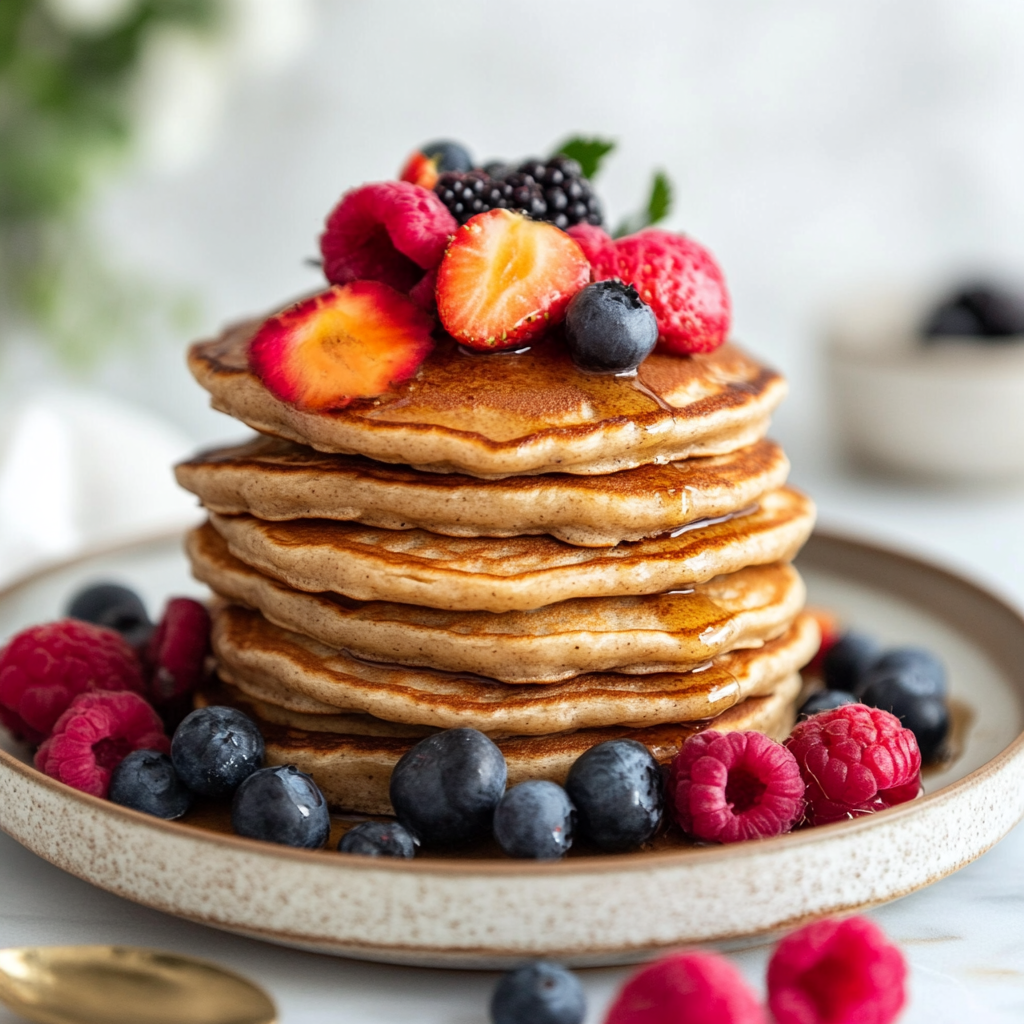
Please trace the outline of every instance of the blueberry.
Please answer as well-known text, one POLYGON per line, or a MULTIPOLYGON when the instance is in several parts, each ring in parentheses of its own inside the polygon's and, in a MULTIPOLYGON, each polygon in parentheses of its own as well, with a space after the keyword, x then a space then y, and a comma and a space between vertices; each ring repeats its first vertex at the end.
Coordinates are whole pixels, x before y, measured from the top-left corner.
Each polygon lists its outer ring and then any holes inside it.
POLYGON ((933 761, 942 755, 950 724, 948 707, 942 698, 934 695, 921 695, 906 688, 902 679, 895 674, 875 679, 865 691, 863 699, 866 704, 891 712, 899 718, 905 727, 914 733, 924 761, 933 761))
POLYGON ((436 161, 436 168, 439 173, 448 172, 469 172, 473 166, 472 158, 466 148, 458 143, 448 140, 434 140, 422 146, 420 150, 427 158, 436 161))
POLYGON ((317 849, 326 844, 330 831, 330 816, 326 801, 312 777, 300 771, 293 765, 262 768, 247 777, 238 788, 233 798, 231 814, 232 825, 236 833, 245 837, 297 847, 317 849))
POLYGON ((574 974, 554 963, 540 961, 504 974, 496 987, 491 1000, 491 1019, 494 1024, 582 1024, 586 1013, 586 1000, 582 986, 574 974))
POLYGON ((613 279, 592 283, 580 291, 569 304, 566 316, 565 337, 574 363, 582 369, 602 373, 629 371, 636 368, 654 348, 658 337, 658 326, 654 312, 640 297, 634 287, 613 279))
POLYGON ((85 588, 77 593, 68 604, 66 613, 69 617, 111 628, 122 634, 129 643, 137 647, 145 643, 154 629, 143 603, 137 594, 128 588, 115 583, 99 583, 85 588))
POLYGON ((828 689, 839 690, 859 696, 859 688, 864 675, 879 655, 880 649, 876 641, 872 638, 854 631, 845 632, 826 654, 821 667, 825 684, 828 689))
POLYGON ((564 789, 551 781, 534 780, 521 783, 506 792, 495 810, 493 824, 494 837, 503 851, 511 857, 541 859, 558 859, 568 851, 572 844, 576 818, 576 810, 564 789))
POLYGON ((211 706, 193 711, 179 724, 172 739, 171 758, 179 778, 195 793, 211 797, 226 797, 231 795, 245 779, 262 766, 264 755, 264 740, 256 724, 242 712, 230 707, 211 706))
POLYGON ((416 841, 410 832, 397 822, 366 821, 355 826, 346 832, 338 844, 339 852, 375 857, 414 858, 416 850, 416 841))
POLYGON ((653 836, 661 823, 663 808, 662 780, 659 766, 645 746, 635 740, 617 739, 596 745, 579 757, 570 770, 565 787, 578 812, 580 833, 602 849, 614 852, 636 848, 653 836))
POLYGON ((877 658, 864 678, 865 689, 877 678, 894 674, 898 675, 906 688, 919 695, 945 697, 948 690, 947 674, 943 662, 929 650, 919 647, 907 646, 890 649, 877 658))
POLYGON ((937 307, 927 320, 922 331, 927 341, 950 336, 989 339, 1007 339, 1024 333, 1024 302, 1020 296, 997 286, 981 282, 964 287, 937 307))
POLYGON ((858 703, 857 698, 850 693, 844 691, 827 689, 813 693, 801 706, 798 713, 798 721, 823 711, 830 710, 849 704, 858 703))
POLYGON ((168 756, 153 750, 135 750, 127 755, 114 770, 111 776, 108 797, 112 802, 167 820, 179 818, 187 812, 192 802, 192 794, 180 781, 168 756))
POLYGON ((447 848, 467 846, 487 836, 491 830, 494 810, 505 791, 507 770, 504 758, 497 746, 482 733, 474 729, 460 728, 437 733, 420 741, 402 757, 393 770, 390 782, 390 799, 398 818, 425 846, 447 848))

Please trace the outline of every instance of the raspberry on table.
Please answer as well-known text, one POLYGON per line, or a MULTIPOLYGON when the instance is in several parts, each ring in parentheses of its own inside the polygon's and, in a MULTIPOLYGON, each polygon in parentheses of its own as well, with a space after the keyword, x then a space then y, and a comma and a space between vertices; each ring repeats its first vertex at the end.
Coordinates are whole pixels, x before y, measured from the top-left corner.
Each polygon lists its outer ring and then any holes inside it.
POLYGON ((766 1013, 736 967, 720 955, 699 951, 689 951, 670 955, 645 967, 629 979, 608 1011, 604 1024, 756 1024, 769 1024, 766 1013))
POLYGON ((906 1001, 906 964, 900 951, 870 919, 854 917, 842 921, 824 920, 803 927, 781 940, 770 961, 767 975, 768 1003, 776 1024, 889 1024, 896 1019, 906 1001))
POLYGON ((684 831, 702 841, 725 843, 775 836, 789 831, 803 816, 805 785, 795 758, 783 745, 758 732, 721 733, 708 729, 688 739, 672 763, 668 784, 668 803, 675 819, 684 831))
POLYGON ((863 815, 913 799, 920 791, 921 754, 914 734, 889 712, 859 704, 850 704, 816 714, 796 725, 786 745, 795 757, 806 784, 806 824, 818 825, 863 815))
POLYGON ((58 719, 49 738, 43 742, 35 756, 35 766, 47 775, 84 792, 106 798, 112 773, 129 753, 136 750, 152 750, 166 754, 171 748, 160 718, 144 698, 133 692, 98 690, 79 694, 58 719))
POLYGON ((143 692, 144 687, 140 663, 133 648, 123 636, 111 629, 73 619, 66 619, 29 628, 14 636, 0 653, 0 720, 17 738, 36 743, 46 738, 58 719, 76 696, 94 690, 143 692))

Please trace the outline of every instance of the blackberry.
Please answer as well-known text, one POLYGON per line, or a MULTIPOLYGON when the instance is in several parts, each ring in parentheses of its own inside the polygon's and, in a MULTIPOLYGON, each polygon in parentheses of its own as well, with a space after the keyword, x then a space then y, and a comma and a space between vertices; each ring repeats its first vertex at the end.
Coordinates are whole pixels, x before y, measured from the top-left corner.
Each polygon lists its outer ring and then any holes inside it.
POLYGON ((488 164, 487 169, 464 172, 446 172, 439 177, 434 191, 461 225, 478 213, 497 208, 514 210, 537 220, 548 221, 563 229, 582 222, 598 225, 602 223, 600 202, 592 192, 589 182, 583 178, 577 161, 561 156, 548 161, 528 160, 515 169, 507 169, 496 163, 488 164))

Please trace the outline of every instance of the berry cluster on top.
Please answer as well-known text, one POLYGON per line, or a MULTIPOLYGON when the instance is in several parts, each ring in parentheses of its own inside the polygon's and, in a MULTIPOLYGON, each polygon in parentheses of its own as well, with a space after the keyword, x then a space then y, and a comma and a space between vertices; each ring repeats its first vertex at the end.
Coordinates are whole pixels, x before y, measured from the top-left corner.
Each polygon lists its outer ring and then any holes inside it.
POLYGON ((399 180, 367 184, 347 192, 331 212, 320 240, 323 269, 330 288, 267 319, 250 343, 250 366, 275 397, 308 411, 326 411, 378 396, 415 375, 438 339, 446 335, 480 352, 520 348, 549 333, 565 338, 573 361, 587 373, 631 373, 656 346, 680 356, 713 351, 727 339, 732 312, 723 274, 709 251, 689 237, 650 227, 615 240, 601 228, 601 207, 578 162, 565 154, 479 170, 459 144, 438 141, 414 153, 399 180))

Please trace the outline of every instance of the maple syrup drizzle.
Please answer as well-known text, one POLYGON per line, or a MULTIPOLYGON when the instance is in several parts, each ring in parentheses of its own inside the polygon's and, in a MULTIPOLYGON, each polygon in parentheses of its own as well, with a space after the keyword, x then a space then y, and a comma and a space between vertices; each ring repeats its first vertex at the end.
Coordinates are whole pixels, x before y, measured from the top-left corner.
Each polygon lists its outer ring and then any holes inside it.
POLYGON ((474 349, 459 343, 457 346, 458 351, 463 355, 471 357, 487 357, 499 355, 521 355, 530 351, 532 346, 528 345, 517 348, 496 349, 484 350, 474 349))

